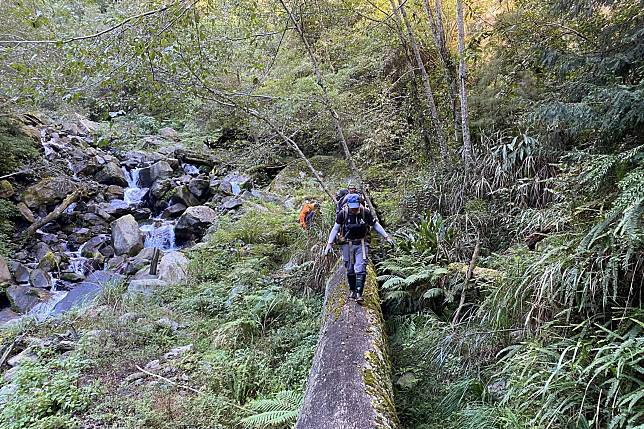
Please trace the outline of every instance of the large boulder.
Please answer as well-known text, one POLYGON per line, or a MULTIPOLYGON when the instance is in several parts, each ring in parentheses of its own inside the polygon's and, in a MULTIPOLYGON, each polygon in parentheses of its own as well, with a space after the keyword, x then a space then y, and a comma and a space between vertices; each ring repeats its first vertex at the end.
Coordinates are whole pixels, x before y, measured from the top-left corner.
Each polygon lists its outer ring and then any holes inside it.
POLYGON ((32 270, 30 275, 29 280, 32 286, 36 288, 43 289, 49 289, 52 284, 52 279, 50 275, 45 271, 39 268, 32 270))
POLYGON ((20 313, 26 313, 36 305, 49 299, 51 295, 47 290, 21 285, 13 285, 6 289, 6 295, 10 303, 13 310, 20 313))
POLYGON ((1 256, 0 257, 0 284, 6 283, 10 283, 12 280, 12 275, 11 275, 7 261, 1 256))
POLYGON ((144 246, 143 235, 139 229, 139 226, 134 217, 134 216, 128 214, 114 221, 111 226, 112 230, 112 242, 116 255, 127 254, 133 256, 137 254, 144 246))
POLYGON ((210 192, 210 182, 209 178, 203 176, 201 177, 194 178, 188 183, 188 188, 193 195, 200 199, 204 199, 207 198, 210 192))
MULTIPOLYGON (((27 267, 21 263, 17 262, 13 265, 13 275, 17 283, 25 283, 29 282, 30 273, 27 267)), ((1 266, 1 261, 0 264, 1 266)))
POLYGON ((23 202, 31 209, 35 209, 44 206, 52 205, 60 202, 66 197, 77 189, 76 184, 69 178, 65 176, 54 177, 46 178, 29 187, 23 192, 22 197, 23 202))
POLYGON ((102 184, 111 185, 115 185, 124 187, 128 186, 128 182, 126 178, 125 174, 123 170, 116 162, 111 161, 106 163, 103 167, 95 176, 96 181, 102 184))
POLYGON ((241 194, 244 189, 251 189, 251 177, 237 173, 232 173, 225 176, 221 181, 219 185, 220 191, 226 194, 236 196, 241 194))
POLYGON ((200 201, 192 194, 188 187, 186 185, 176 188, 175 195, 171 199, 171 203, 174 204, 179 203, 184 205, 188 207, 192 206, 196 206, 200 205, 200 201))
POLYGON ((177 131, 170 127, 165 127, 160 129, 159 128, 158 134, 162 137, 172 140, 178 140, 179 136, 177 131))
POLYGON ((58 270, 60 266, 61 259, 60 255, 58 255, 51 251, 46 254, 39 260, 37 265, 38 269, 42 270, 46 272, 50 272, 58 270))
POLYGON ((99 235, 90 239, 83 244, 81 248, 81 256, 88 258, 93 258, 97 256, 101 251, 105 247, 109 244, 107 237, 103 235, 99 235))
POLYGON ((169 283, 180 283, 186 280, 187 276, 189 260, 183 253, 175 251, 166 253, 162 257, 158 267, 158 278, 169 283))
POLYGON ((159 200, 172 188, 172 181, 168 179, 162 180, 156 180, 151 186, 148 194, 148 198, 154 200, 154 201, 159 200))
POLYGON ((0 198, 10 198, 15 194, 15 190, 11 184, 8 180, 0 180, 0 198))
POLYGON ((195 206, 193 207, 189 207, 179 219, 175 228, 175 235, 177 239, 185 241, 202 235, 206 228, 207 228, 216 220, 216 212, 207 206, 195 206))
POLYGON ((153 294, 156 290, 167 286, 167 282, 158 279, 152 278, 146 278, 144 279, 135 279, 130 281, 127 292, 129 296, 138 295, 149 296, 153 294))
POLYGON ((175 218, 181 215, 187 208, 186 206, 180 203, 176 203, 166 208, 161 214, 161 218, 166 219, 170 219, 175 218))
POLYGON ((150 187, 156 180, 161 180, 166 179, 172 177, 173 173, 173 169, 168 162, 162 160, 155 163, 148 167, 141 169, 139 173, 139 182, 140 186, 146 187, 150 187))

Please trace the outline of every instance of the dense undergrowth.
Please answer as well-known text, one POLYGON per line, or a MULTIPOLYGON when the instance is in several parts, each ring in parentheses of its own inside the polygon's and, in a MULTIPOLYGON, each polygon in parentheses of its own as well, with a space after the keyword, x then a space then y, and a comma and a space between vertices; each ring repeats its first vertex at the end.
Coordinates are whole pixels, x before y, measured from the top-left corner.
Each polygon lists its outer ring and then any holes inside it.
MULTIPOLYGON (((420 78, 405 65, 411 48, 401 43, 386 2, 331 1, 302 5, 300 13, 323 74, 330 103, 337 109, 350 147, 385 225, 397 234, 397 250, 374 248, 391 339, 397 412, 406 428, 583 429, 632 429, 644 427, 642 287, 644 280, 644 14, 640 1, 466 1, 466 57, 474 160, 465 166, 460 156, 460 137, 450 142, 451 157, 440 160, 424 104, 420 78), (467 265, 478 247, 473 278, 467 278, 467 265)), ((80 323, 112 334, 98 336, 99 346, 78 351, 83 375, 103 379, 104 401, 87 409, 84 401, 62 414, 90 416, 100 424, 122 427, 237 427, 243 419, 260 427, 292 421, 315 342, 320 298, 302 285, 321 286, 327 267, 317 256, 333 210, 325 203, 324 225, 307 241, 285 212, 272 207, 251 212, 239 221, 224 220, 207 246, 193 252, 193 275, 188 285, 174 286, 144 303, 108 293, 96 314, 67 316, 57 330, 80 323), (118 387, 127 374, 175 346, 190 343, 196 347, 180 368, 189 376, 181 384, 207 387, 205 395, 176 387, 118 387), (176 319, 182 328, 173 333, 155 326, 164 315, 176 319), (119 321, 127 313, 137 314, 137 323, 119 321)), ((276 129, 293 137, 333 189, 341 184, 329 172, 341 170, 336 134, 305 51, 277 2, 208 1, 195 11, 178 2, 164 14, 136 21, 119 33, 119 44, 108 38, 58 46, 17 44, 0 49, 0 65, 8 77, 0 86, 19 106, 54 107, 60 99, 100 120, 122 110, 102 131, 105 146, 123 140, 129 147, 145 147, 144 137, 168 125, 178 129, 187 146, 203 146, 245 170, 260 172, 267 184, 284 164, 294 165, 292 151, 276 136, 276 129), (272 120, 275 128, 216 98, 222 93, 272 120)), ((79 36, 86 28, 105 27, 149 8, 149 2, 51 2, 51 17, 22 3, 1 5, 11 31, 20 39, 79 36)), ((451 117, 448 88, 421 2, 406 2, 427 68, 442 122, 451 117)), ((311 177, 279 173, 272 190, 296 196, 325 198, 311 177)), ((32 410, 25 393, 12 411, 32 410)), ((448 24, 453 24, 453 5, 445 3, 442 11, 448 24)), ((455 61, 454 35, 448 33, 448 54, 455 61)), ((11 206, 0 201, 0 220, 8 218, 11 206)), ((0 235, 12 226, 0 223, 0 235)))
POLYGON ((291 400, 289 415, 284 403, 302 393, 317 340, 321 302, 320 294, 302 293, 311 268, 306 255, 311 243, 295 221, 295 214, 273 206, 261 206, 235 219, 224 217, 206 243, 191 252, 190 279, 184 284, 173 285, 148 298, 127 295, 123 285, 116 285, 104 291, 93 308, 65 315, 61 320, 39 325, 25 323, 3 334, 2 343, 7 344, 19 333, 41 338, 71 332, 80 334, 78 348, 61 356, 44 346, 38 348, 41 359, 21 367, 16 377, 17 390, 10 403, 0 411, 0 424, 3 428, 104 427, 135 428, 260 427, 265 418, 292 421, 300 400, 291 400), (175 382, 167 383, 152 377, 144 378, 138 369, 172 350, 190 344, 193 348, 169 363, 171 369, 163 373, 164 367, 149 370, 171 377, 175 382), (270 410, 276 400, 281 406, 276 415, 270 410), (175 321, 179 327, 174 328, 163 320, 175 321))

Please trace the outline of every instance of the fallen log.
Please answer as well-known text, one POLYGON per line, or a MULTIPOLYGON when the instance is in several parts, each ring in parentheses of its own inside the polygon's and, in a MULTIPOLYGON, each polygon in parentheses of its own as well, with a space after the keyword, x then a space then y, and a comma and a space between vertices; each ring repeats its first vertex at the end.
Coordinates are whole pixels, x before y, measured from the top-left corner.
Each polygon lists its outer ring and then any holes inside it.
POLYGON ((84 191, 84 189, 78 189, 68 196, 50 213, 46 216, 38 220, 28 227, 26 231, 27 235, 32 235, 37 229, 61 216, 63 212, 67 209, 67 207, 80 198, 84 191))
POLYGON ((393 400, 393 389, 391 379, 391 366, 387 350, 386 337, 374 269, 370 266, 364 295, 365 299, 363 306, 348 300, 348 289, 344 267, 340 264, 326 286, 322 328, 308 381, 305 396, 295 428, 302 429, 386 429, 399 427, 393 400))

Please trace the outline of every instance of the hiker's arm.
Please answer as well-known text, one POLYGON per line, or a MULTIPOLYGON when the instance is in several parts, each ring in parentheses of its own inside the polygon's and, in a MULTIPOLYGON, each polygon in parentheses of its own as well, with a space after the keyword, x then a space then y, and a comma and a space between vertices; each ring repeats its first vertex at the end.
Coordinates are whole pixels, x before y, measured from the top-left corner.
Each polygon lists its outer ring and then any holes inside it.
POLYGON ((327 242, 328 244, 332 244, 334 242, 337 235, 340 229, 340 225, 341 226, 339 223, 335 223, 335 224, 330 233, 327 242))
POLYGON ((340 224, 339 223, 335 223, 335 224, 329 235, 329 236, 326 247, 323 251, 323 255, 327 255, 332 249, 333 243, 338 233, 340 228, 340 224))
POLYGON ((384 229, 379 223, 380 222, 375 222, 374 227, 374 228, 386 241, 390 242, 394 241, 393 240, 387 233, 384 229))

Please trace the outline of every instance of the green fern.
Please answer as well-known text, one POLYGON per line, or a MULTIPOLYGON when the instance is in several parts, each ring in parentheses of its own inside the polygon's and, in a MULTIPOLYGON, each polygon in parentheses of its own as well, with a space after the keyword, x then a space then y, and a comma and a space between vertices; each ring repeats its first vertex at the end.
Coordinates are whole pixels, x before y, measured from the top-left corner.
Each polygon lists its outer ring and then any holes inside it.
POLYGON ((303 398, 302 394, 290 391, 281 391, 272 398, 264 399, 257 399, 249 403, 248 408, 254 413, 242 419, 241 422, 248 428, 283 428, 291 425, 297 418, 303 398))

